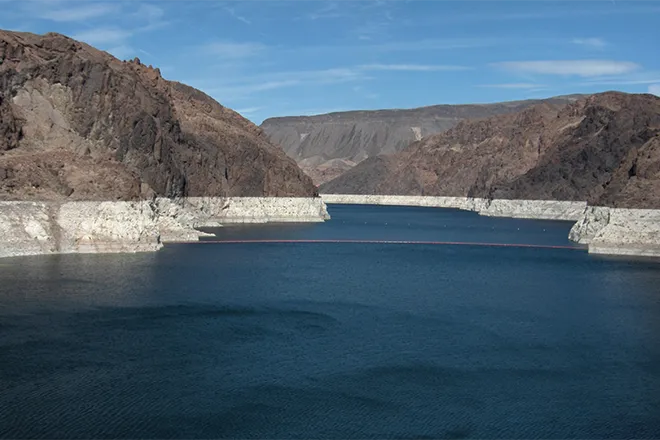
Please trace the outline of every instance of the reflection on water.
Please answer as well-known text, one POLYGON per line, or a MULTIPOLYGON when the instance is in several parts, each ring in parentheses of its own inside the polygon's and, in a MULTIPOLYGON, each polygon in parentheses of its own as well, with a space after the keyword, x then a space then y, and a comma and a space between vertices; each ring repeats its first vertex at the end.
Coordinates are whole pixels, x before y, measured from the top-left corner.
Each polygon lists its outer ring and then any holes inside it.
MULTIPOLYGON (((660 438, 660 264, 653 260, 594 257, 581 250, 498 248, 456 246, 337 244, 195 244, 167 246, 159 253, 127 255, 77 255, 28 257, 0 260, 0 438, 495 438, 660 438)), ((331 206, 332 221, 325 224, 229 227, 216 230, 219 239, 275 238, 479 241, 567 245, 568 223, 485 218, 452 210, 346 206, 331 206)))

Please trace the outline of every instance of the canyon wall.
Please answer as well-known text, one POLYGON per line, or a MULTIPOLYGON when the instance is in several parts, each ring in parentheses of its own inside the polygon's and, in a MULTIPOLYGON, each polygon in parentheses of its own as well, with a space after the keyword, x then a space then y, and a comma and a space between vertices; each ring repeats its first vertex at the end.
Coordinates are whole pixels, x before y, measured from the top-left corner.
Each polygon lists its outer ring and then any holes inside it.
POLYGON ((480 119, 498 115, 515 113, 535 105, 546 103, 550 105, 562 106, 577 100, 581 95, 572 95, 543 99, 484 104, 448 105, 438 105, 409 109, 395 109, 339 112, 313 116, 295 116, 271 118, 264 121, 261 126, 272 142, 282 147, 314 181, 318 185, 325 183, 339 176, 367 158, 383 154, 391 154, 401 151, 414 142, 419 141, 424 137, 445 131, 457 125, 462 121, 480 119))
POLYGON ((480 198, 462 197, 420 196, 373 195, 322 194, 321 196, 325 203, 336 204, 361 204, 407 206, 450 208, 473 211, 485 216, 557 220, 578 220, 587 206, 586 202, 535 200, 506 200, 502 199, 492 200, 480 198))
POLYGON ((590 253, 616 255, 630 255, 660 257, 660 210, 642 209, 631 209, 600 207, 588 207, 578 221, 570 231, 569 238, 579 243, 588 244, 590 253))
POLYGON ((325 205, 320 198, 299 198, 237 197, 223 198, 202 197, 176 199, 158 198, 148 201, 118 201, 30 202, 18 201, 0 202, 0 257, 62 253, 146 252, 159 250, 166 242, 191 242, 206 234, 195 229, 206 226, 219 226, 229 223, 282 222, 321 222, 329 218, 325 205))

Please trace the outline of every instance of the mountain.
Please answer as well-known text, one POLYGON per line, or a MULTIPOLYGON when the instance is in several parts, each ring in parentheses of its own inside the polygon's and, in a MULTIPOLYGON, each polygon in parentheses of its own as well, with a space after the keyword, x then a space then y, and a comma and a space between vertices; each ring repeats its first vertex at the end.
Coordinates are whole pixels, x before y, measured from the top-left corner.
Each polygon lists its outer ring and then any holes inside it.
POLYGON ((451 105, 439 105, 414 109, 341 112, 315 116, 270 118, 264 121, 261 127, 274 143, 281 146, 289 156, 296 160, 301 168, 313 178, 316 184, 320 184, 331 180, 367 158, 400 151, 412 143, 430 135, 442 132, 451 128, 463 120, 485 118, 495 115, 513 113, 543 102, 551 104, 566 104, 574 101, 581 95, 571 95, 539 100, 516 101, 491 104, 451 105))
POLYGON ((154 196, 312 196, 317 192, 313 183, 281 149, 271 143, 261 129, 231 110, 224 107, 202 92, 182 84, 163 79, 158 69, 143 65, 137 58, 126 63, 88 45, 54 33, 41 36, 0 30, 0 199, 27 200, 130 200, 154 196))
POLYGON ((589 204, 633 208, 660 208, 660 98, 647 94, 630 94, 607 92, 586 97, 564 107, 544 102, 514 114, 502 115, 478 121, 464 121, 446 132, 428 137, 412 144, 402 152, 368 159, 339 177, 321 186, 320 191, 326 193, 466 196, 512 199, 586 200, 589 204))

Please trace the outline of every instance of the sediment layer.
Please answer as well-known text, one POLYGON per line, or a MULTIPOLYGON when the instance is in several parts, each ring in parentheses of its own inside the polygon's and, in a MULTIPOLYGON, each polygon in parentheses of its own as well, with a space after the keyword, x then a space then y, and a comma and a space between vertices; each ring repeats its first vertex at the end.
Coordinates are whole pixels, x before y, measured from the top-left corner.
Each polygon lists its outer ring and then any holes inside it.
POLYGON ((660 210, 640 209, 629 209, 602 207, 588 207, 578 221, 570 231, 569 238, 579 243, 588 244, 590 253, 614 255, 628 255, 660 257, 660 210))
POLYGON ((61 253, 149 252, 159 250, 166 242, 185 242, 196 241, 205 234, 195 228, 218 226, 230 223, 297 222, 321 222, 329 218, 325 205, 320 198, 270 197, 223 198, 201 197, 176 199, 158 198, 148 201, 23 202, 0 202, 0 257, 61 253))
POLYGON ((322 194, 321 196, 325 203, 336 204, 362 204, 408 206, 451 208, 478 212, 481 215, 487 216, 538 219, 561 220, 578 220, 587 206, 587 202, 535 200, 506 200, 502 199, 492 200, 480 198, 459 197, 421 196, 368 195, 322 194))
POLYGON ((356 195, 322 194, 323 201, 329 204, 364 204, 452 208, 477 212, 481 215, 505 217, 535 219, 577 221, 569 233, 569 240, 588 245, 589 253, 598 254, 647 256, 660 257, 660 210, 644 209, 630 209, 588 206, 586 202, 534 200, 509 200, 501 199, 491 200, 478 198, 456 197, 410 196, 356 195))

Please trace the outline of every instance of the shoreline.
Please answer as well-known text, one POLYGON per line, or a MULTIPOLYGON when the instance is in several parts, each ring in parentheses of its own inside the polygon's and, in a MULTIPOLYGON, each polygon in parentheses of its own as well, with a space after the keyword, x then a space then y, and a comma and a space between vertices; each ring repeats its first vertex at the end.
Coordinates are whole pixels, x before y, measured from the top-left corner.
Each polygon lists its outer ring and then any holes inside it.
POLYGON ((281 222, 322 222, 330 218, 325 204, 321 198, 293 197, 193 197, 177 199, 158 198, 142 201, 82 201, 62 202, 0 201, 0 258, 7 257, 49 254, 82 253, 129 253, 158 251, 165 243, 198 242, 200 237, 213 235, 196 229, 205 227, 218 227, 224 224, 281 222))
POLYGON ((0 201, 0 257, 74 253, 122 253, 155 252, 168 243, 197 243, 201 237, 213 235, 197 229, 236 224, 253 224, 299 222, 322 222, 329 219, 326 204, 356 204, 447 208, 471 211, 484 216, 547 220, 570 221, 574 222, 568 237, 571 241, 586 245, 590 254, 660 257, 660 210, 614 208, 587 206, 586 202, 567 201, 486 199, 461 197, 354 195, 323 194, 315 198, 293 197, 242 197, 222 198, 206 197, 173 199, 161 198, 145 201, 84 201, 60 202, 0 201))
POLYGON ((571 241, 588 246, 588 252, 592 254, 655 257, 660 257, 660 210, 646 209, 632 209, 588 206, 586 201, 566 201, 487 199, 462 197, 419 196, 363 195, 328 194, 320 194, 326 204, 355 204, 449 208, 476 212, 480 215, 488 216, 544 220, 574 221, 568 237, 571 241))

